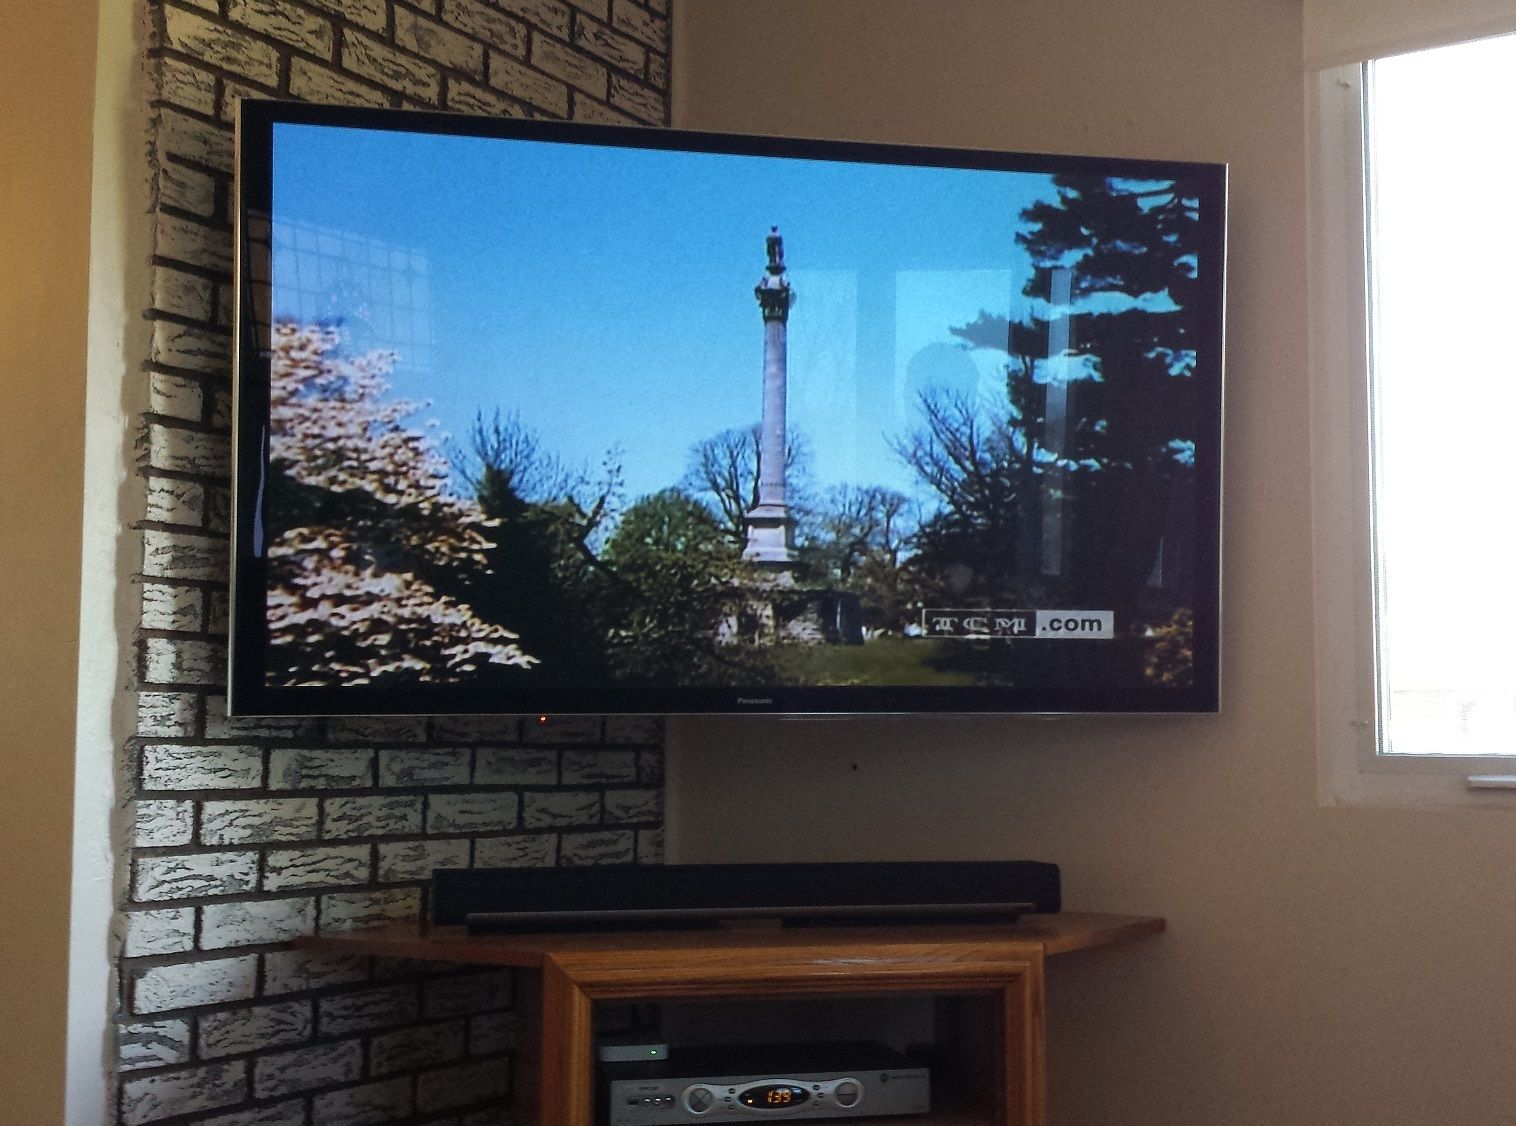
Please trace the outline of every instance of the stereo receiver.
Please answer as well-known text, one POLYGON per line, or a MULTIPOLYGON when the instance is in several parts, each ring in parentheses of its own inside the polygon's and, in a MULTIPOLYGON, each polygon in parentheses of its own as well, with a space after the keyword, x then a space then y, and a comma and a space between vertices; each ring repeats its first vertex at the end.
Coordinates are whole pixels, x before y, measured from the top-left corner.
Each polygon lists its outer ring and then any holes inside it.
POLYGON ((606 1126, 682 1126, 699 1122, 728 1123, 770 1118, 807 1119, 892 1116, 925 1113, 930 1109, 929 1070, 912 1059, 875 1042, 671 1049, 663 1061, 601 1064, 600 1083, 606 1126))

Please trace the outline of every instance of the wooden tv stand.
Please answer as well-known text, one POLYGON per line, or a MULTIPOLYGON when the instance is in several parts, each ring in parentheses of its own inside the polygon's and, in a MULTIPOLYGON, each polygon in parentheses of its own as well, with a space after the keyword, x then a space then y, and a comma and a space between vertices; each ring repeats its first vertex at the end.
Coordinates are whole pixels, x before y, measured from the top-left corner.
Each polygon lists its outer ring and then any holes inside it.
POLYGON ((521 1126, 591 1126, 594 1120, 593 1004, 603 1001, 690 1001, 711 998, 805 998, 930 994, 956 1004, 958 1032, 949 1047, 971 1079, 924 1119, 850 1119, 876 1126, 1036 1126, 1044 1124, 1044 961, 1048 957, 1159 933, 1165 927, 1162 918, 1071 913, 1026 916, 1015 925, 763 928, 662 932, 535 935, 470 935, 462 927, 399 927, 331 934, 298 940, 301 946, 335 952, 516 968, 521 1037, 513 1076, 514 1120, 521 1126))

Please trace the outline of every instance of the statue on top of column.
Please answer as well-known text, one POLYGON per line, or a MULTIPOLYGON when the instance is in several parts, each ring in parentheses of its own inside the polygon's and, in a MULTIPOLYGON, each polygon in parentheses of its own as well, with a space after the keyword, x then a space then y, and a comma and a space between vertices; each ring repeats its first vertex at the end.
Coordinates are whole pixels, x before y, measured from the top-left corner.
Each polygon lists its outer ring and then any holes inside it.
POLYGON ((794 295, 785 272, 783 257, 783 241, 777 226, 772 226, 766 242, 768 262, 764 273, 754 291, 760 305, 764 321, 787 320, 788 311, 794 300, 794 295))

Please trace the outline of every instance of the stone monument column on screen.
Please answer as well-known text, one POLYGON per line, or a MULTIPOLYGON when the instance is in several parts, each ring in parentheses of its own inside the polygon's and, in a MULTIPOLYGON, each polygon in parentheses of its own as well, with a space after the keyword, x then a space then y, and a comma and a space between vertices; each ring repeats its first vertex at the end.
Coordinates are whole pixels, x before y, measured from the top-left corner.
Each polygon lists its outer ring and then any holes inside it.
POLYGON ((759 467, 758 502, 747 514, 747 535, 743 558, 776 573, 781 580, 789 580, 795 564, 792 536, 793 522, 786 502, 787 319, 794 296, 784 268, 782 237, 774 226, 766 239, 768 264, 755 290, 764 325, 763 394, 760 438, 758 446, 759 467))

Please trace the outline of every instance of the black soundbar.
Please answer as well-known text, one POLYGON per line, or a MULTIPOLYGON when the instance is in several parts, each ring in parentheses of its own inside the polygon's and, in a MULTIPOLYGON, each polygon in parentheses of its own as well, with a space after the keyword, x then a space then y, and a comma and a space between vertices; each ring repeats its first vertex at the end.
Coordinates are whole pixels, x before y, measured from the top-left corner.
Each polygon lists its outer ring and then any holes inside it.
POLYGON ((1041 861, 918 862, 650 865, 600 865, 570 868, 436 869, 432 884, 432 920, 437 925, 468 925, 472 931, 522 931, 604 929, 715 925, 727 919, 768 918, 794 923, 1014 920, 1025 912, 1054 913, 1062 907, 1059 866, 1041 861))

